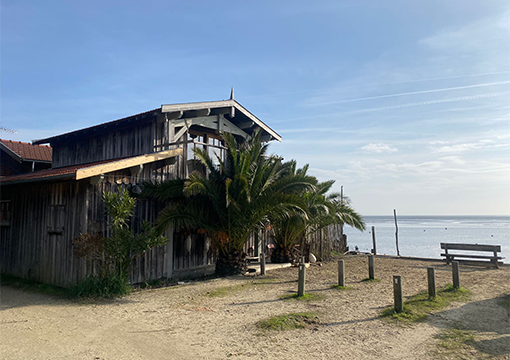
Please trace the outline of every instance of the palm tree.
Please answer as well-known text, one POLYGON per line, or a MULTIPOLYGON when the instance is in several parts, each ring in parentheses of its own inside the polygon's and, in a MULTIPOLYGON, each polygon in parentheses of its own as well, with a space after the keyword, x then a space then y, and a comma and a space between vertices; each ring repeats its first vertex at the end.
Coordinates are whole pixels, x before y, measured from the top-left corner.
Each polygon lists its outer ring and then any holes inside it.
POLYGON ((187 180, 180 179, 168 181, 160 184, 146 184, 145 194, 169 203, 160 213, 156 221, 157 227, 162 233, 171 223, 176 231, 199 231, 209 235, 213 244, 218 250, 218 257, 216 265, 216 274, 223 275, 239 273, 246 271, 245 255, 242 250, 252 231, 266 226, 269 218, 279 219, 288 218, 296 214, 306 217, 303 201, 299 194, 305 189, 314 189, 314 178, 304 175, 287 176, 295 162, 283 162, 278 156, 266 156, 268 144, 261 144, 260 131, 242 143, 237 142, 233 135, 227 133, 223 136, 226 147, 226 160, 216 157, 217 166, 206 150, 195 149, 195 155, 206 168, 207 174, 193 172, 187 180))
MULTIPOLYGON (((297 242, 301 238, 307 239, 314 233, 334 224, 347 224, 361 231, 365 230, 365 224, 363 218, 353 210, 348 199, 341 199, 339 193, 335 193, 327 194, 336 181, 332 180, 320 183, 314 177, 314 188, 303 191, 301 195, 305 203, 305 207, 307 214, 306 218, 297 214, 291 217, 278 219, 272 219, 272 223, 275 247, 272 254, 272 262, 291 262, 291 249, 297 242)), ((305 177, 309 166, 305 165, 302 169, 294 170, 294 173, 305 177)), ((306 248, 302 251, 306 252, 306 248)))

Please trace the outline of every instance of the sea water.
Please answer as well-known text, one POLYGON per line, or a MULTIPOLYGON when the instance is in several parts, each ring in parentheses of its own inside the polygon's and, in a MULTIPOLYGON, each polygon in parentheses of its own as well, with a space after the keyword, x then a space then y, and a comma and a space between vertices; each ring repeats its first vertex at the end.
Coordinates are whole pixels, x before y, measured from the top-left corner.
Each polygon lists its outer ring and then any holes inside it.
MULTIPOLYGON (((441 258, 441 252, 440 243, 460 243, 501 245, 501 256, 506 258, 502 261, 510 264, 510 216, 397 216, 398 236, 399 251, 401 256, 423 257, 430 258, 441 258)), ((376 248, 378 254, 396 255, 395 221, 393 216, 365 216, 366 230, 361 232, 348 226, 344 227, 344 232, 347 236, 347 242, 350 250, 354 250, 357 245, 360 252, 370 252, 373 247, 371 226, 375 226, 376 248)), ((489 253, 480 253, 485 255, 489 253)))

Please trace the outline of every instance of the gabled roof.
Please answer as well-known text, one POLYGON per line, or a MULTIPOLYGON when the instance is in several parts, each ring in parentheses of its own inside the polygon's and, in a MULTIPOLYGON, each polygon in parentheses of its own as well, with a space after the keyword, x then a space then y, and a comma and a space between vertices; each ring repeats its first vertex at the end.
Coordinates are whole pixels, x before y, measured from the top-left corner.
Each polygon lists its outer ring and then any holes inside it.
POLYGON ((183 119, 206 115, 226 114, 231 122, 248 132, 253 128, 258 127, 262 128, 267 140, 276 140, 281 141, 281 136, 245 108, 234 99, 217 101, 187 103, 167 105, 163 105, 159 108, 134 115, 113 121, 90 127, 55 136, 43 139, 34 140, 32 144, 38 144, 53 143, 65 141, 71 141, 79 136, 88 136, 110 130, 129 126, 135 123, 140 123, 152 119, 157 115, 165 116, 169 119, 183 119))
POLYGON ((0 179, 0 185, 7 185, 21 183, 45 181, 70 179, 73 180, 79 180, 107 173, 130 168, 149 163, 174 157, 182 154, 182 149, 173 149, 149 154, 119 159, 107 160, 84 164, 52 169, 48 169, 24 174, 5 177, 0 179))
POLYGON ((52 162, 52 149, 50 146, 40 145, 35 145, 28 143, 17 141, 6 140, 0 139, 0 147, 2 148, 12 156, 16 158, 18 161, 27 160, 31 160, 48 162, 52 162))

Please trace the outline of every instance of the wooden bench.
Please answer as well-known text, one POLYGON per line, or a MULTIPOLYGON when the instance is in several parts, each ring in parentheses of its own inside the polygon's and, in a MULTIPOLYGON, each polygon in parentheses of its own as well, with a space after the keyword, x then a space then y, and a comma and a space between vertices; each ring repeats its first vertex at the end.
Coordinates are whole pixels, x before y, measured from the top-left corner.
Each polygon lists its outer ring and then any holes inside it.
POLYGON ((447 264, 448 264, 456 258, 486 259, 490 259, 491 263, 493 263, 496 268, 499 268, 498 261, 505 258, 498 256, 498 252, 501 252, 501 245, 470 244, 454 243, 441 243, 441 248, 446 252, 440 255, 445 256, 447 264), (494 254, 492 255, 464 254, 452 253, 447 252, 450 250, 463 251, 487 252, 491 252, 494 254))

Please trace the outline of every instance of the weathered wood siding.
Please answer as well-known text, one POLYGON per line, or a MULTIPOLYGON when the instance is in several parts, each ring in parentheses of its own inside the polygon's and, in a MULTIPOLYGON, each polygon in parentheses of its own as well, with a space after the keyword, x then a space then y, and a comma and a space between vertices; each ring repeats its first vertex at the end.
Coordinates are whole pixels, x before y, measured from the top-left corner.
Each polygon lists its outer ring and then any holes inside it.
POLYGON ((107 133, 90 136, 83 136, 75 138, 70 138, 69 141, 57 142, 52 144, 53 152, 52 167, 56 168, 99 161, 133 156, 151 153, 167 149, 169 141, 169 136, 173 134, 173 128, 170 128, 167 123, 159 121, 154 117, 149 119, 145 119, 138 124, 134 124, 127 128, 113 130, 107 133))
POLYGON ((156 122, 153 121, 126 129, 116 130, 105 134, 83 138, 78 138, 73 141, 61 143, 52 144, 53 152, 52 167, 55 168, 98 161, 134 156, 154 152, 154 137, 156 122))
POLYGON ((2 199, 10 200, 12 216, 10 226, 2 226, 1 231, 0 250, 1 268, 2 272, 25 278, 32 278, 39 281, 64 286, 71 284, 82 278, 85 273, 93 270, 93 265, 73 256, 72 240, 82 232, 86 231, 86 219, 87 215, 86 204, 87 186, 85 182, 61 182, 59 183, 31 184, 12 186, 2 189, 2 199))
MULTIPOLYGON (((174 139, 175 128, 155 116, 132 124, 127 127, 102 134, 82 136, 53 144, 53 168, 134 156, 180 147, 184 152, 173 165, 165 165, 164 161, 145 164, 140 174, 132 175, 129 169, 106 174, 102 183, 93 186, 88 180, 72 181, 27 183, 23 185, 11 185, 2 187, 2 200, 10 200, 12 219, 10 226, 1 226, 0 257, 2 272, 25 278, 30 277, 36 280, 63 286, 75 284, 90 274, 98 274, 99 262, 88 259, 79 259, 74 256, 72 243, 75 238, 98 224, 105 230, 104 205, 102 201, 102 195, 119 187, 128 187, 148 181, 163 181, 176 178, 186 178, 191 171, 199 169, 193 160, 188 161, 188 131, 179 139, 174 139)), ((188 252, 182 239, 168 232, 169 243, 165 246, 153 249, 134 260, 130 279, 133 284, 163 277, 181 276, 209 272, 214 269, 215 257, 202 235, 193 235, 191 248, 188 252)), ((137 207, 135 222, 142 219, 152 222, 163 205, 141 200, 137 207)))
MULTIPOLYGON (((95 185, 90 184, 89 180, 54 182, 40 182, 6 186, 2 187, 2 200, 9 200, 11 219, 9 226, 0 226, 0 250, 1 272, 61 286, 68 286, 76 283, 88 275, 98 273, 99 262, 88 259, 78 259, 73 252, 73 240, 82 233, 99 229, 106 232, 105 217, 105 207, 101 198, 105 191, 114 191, 121 187, 127 188, 135 184, 140 184, 147 180, 155 180, 162 181, 175 178, 183 169, 183 162, 180 158, 173 166, 157 162, 145 165, 140 174, 132 176, 129 172, 120 171, 106 175, 102 183, 95 185)), ((130 277, 132 284, 172 275, 175 270, 181 271, 214 264, 215 258, 206 248, 206 243, 203 235, 192 235, 191 251, 184 250, 185 245, 180 237, 169 236, 171 243, 167 246, 155 248, 134 260, 130 277)), ((135 230, 139 228, 140 221, 145 220, 153 222, 163 205, 148 200, 137 201, 136 211, 132 224, 135 230)))

